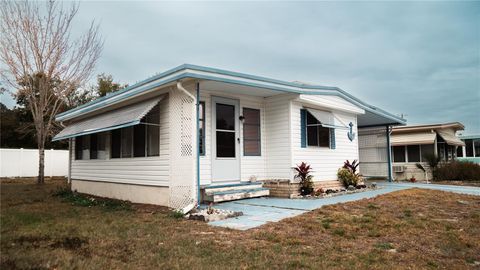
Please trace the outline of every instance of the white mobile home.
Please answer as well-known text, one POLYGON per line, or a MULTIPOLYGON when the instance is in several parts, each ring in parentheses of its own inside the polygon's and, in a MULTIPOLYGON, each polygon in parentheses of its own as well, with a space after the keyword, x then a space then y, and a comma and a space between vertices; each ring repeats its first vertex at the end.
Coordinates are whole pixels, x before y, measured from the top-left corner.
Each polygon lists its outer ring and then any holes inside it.
POLYGON ((315 182, 336 180, 336 172, 346 159, 353 160, 359 158, 357 131, 359 127, 389 126, 405 124, 405 120, 367 104, 338 88, 283 81, 229 71, 185 64, 119 91, 58 115, 55 119, 67 126, 54 139, 69 139, 71 155, 69 178, 73 189, 85 193, 128 200, 135 202, 164 205, 179 208, 198 201, 201 189, 216 187, 218 191, 232 193, 254 187, 252 194, 267 195, 261 187, 247 185, 252 182, 275 179, 293 180, 294 174, 292 167, 303 161, 313 165, 315 182))

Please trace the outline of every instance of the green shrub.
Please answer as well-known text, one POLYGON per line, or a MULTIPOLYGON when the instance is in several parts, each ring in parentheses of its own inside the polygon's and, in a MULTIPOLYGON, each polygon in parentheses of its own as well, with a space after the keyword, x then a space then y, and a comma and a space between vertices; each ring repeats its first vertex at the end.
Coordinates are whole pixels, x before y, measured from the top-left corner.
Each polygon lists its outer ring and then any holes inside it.
POLYGON ((357 174, 355 174, 351 171, 345 168, 340 168, 337 173, 338 180, 346 187, 350 186, 348 185, 356 186, 360 181, 360 176, 357 174))
POLYGON ((467 181, 480 180, 480 165, 475 163, 470 162, 466 162, 452 161, 453 162, 442 163, 438 166, 434 173, 434 180, 450 180, 467 181))

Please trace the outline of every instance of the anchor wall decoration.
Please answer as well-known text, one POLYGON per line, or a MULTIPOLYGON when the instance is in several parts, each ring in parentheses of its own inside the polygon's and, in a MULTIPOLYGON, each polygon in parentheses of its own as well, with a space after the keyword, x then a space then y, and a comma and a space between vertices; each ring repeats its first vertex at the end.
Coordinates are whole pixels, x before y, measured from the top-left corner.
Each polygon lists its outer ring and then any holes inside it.
POLYGON ((349 126, 350 128, 348 134, 347 132, 347 136, 351 142, 352 141, 355 139, 355 135, 356 135, 353 131, 353 123, 351 122, 350 121, 349 126))

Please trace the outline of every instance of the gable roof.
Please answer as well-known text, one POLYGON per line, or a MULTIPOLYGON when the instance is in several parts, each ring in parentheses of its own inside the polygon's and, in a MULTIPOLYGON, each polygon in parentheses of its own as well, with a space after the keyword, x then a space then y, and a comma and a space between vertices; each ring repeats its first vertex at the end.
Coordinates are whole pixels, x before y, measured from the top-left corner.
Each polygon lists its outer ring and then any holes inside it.
POLYGON ((141 95, 141 93, 186 78, 217 81, 267 89, 280 92, 313 95, 334 95, 339 96, 367 111, 387 118, 391 120, 393 124, 405 124, 406 120, 366 103, 337 87, 307 84, 298 82, 290 82, 242 73, 195 65, 188 64, 184 64, 141 81, 133 85, 120 90, 77 107, 65 112, 61 113, 56 116, 56 121, 66 121, 96 110, 102 108, 115 104, 133 96, 141 95))

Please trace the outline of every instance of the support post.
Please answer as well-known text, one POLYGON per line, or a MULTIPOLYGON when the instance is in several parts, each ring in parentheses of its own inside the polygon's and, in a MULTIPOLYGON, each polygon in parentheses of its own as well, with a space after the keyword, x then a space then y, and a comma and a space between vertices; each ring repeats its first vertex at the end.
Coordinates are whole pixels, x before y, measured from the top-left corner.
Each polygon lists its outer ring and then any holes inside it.
POLYGON ((197 141, 196 146, 196 166, 197 172, 196 170, 197 191, 197 207, 199 206, 201 202, 200 181, 200 140, 201 139, 199 119, 200 115, 199 109, 200 105, 200 84, 198 81, 196 84, 196 138, 197 141))
POLYGON ((391 150, 390 133, 390 127, 388 124, 386 127, 387 149, 387 154, 388 172, 388 181, 391 182, 393 181, 392 166, 391 150))

